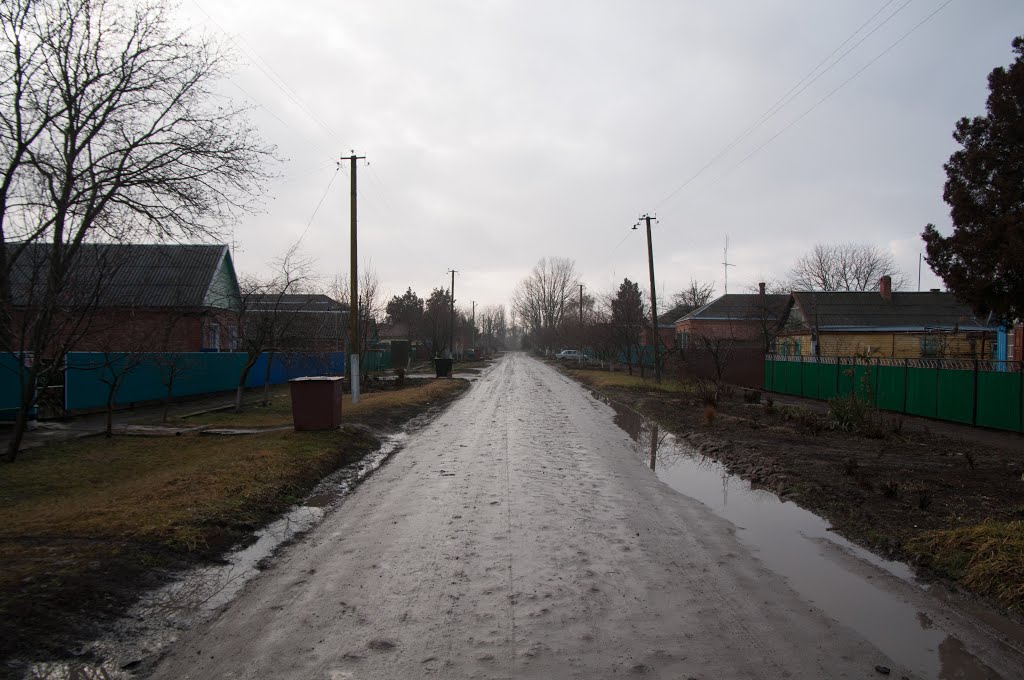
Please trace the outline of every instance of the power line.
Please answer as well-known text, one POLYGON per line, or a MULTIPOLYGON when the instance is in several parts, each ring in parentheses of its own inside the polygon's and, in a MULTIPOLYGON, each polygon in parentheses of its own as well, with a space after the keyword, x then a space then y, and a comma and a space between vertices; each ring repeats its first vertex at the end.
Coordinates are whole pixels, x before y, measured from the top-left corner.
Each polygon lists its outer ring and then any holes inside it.
POLYGON ((655 205, 656 209, 673 198, 753 132, 765 124, 822 76, 833 68, 875 32, 885 25, 908 5, 913 0, 907 0, 891 14, 842 54, 826 68, 816 75, 814 74, 888 7, 896 0, 887 0, 875 13, 849 36, 823 60, 795 84, 741 133, 733 139, 714 156, 684 182, 655 205))
POLYGON ((244 49, 196 0, 192 0, 193 4, 227 37, 230 42, 288 98, 314 121, 321 126, 343 146, 343 142, 335 132, 307 106, 291 93, 284 79, 279 77, 280 83, 244 49))
POLYGON ((307 223, 306 227, 298 239, 297 244, 301 242, 308 231, 319 209, 329 193, 331 187, 340 170, 340 164, 339 162, 335 172, 331 177, 326 189, 317 204, 307 223))
POLYGON ((872 65, 891 51, 910 35, 926 23, 954 1, 946 0, 943 3, 884 50, 866 63, 838 86, 829 92, 796 118, 755 149, 715 180, 716 184, 741 166, 748 160, 808 115, 821 104, 828 100, 872 65))

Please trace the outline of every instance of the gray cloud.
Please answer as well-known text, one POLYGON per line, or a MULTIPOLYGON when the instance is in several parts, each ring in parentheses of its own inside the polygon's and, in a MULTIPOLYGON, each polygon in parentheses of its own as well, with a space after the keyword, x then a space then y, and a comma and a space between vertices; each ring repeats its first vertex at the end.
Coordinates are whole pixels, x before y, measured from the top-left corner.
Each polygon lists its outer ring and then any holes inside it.
MULTIPOLYGON (((446 282, 445 269, 459 268, 459 302, 500 303, 537 259, 548 254, 573 257, 591 289, 608 289, 624 276, 646 282, 646 251, 641 232, 628 231, 639 213, 657 209, 656 262, 661 292, 670 293, 693 277, 721 283, 723 236, 730 234, 731 290, 783 271, 815 241, 866 240, 891 248, 902 266, 916 277, 918 235, 925 223, 949 224, 942 193, 943 163, 955 147, 950 135, 958 117, 983 112, 987 72, 1010 59, 1009 41, 1024 30, 1024 6, 1017 0, 954 2, 840 91, 737 168, 739 162, 934 10, 941 1, 915 0, 782 111, 670 200, 664 200, 882 5, 857 2, 565 2, 449 0, 441 2, 245 2, 201 0, 200 4, 246 51, 262 60, 324 124, 315 121, 243 56, 225 93, 255 100, 254 120, 288 160, 268 190, 265 214, 245 219, 236 229, 239 269, 255 272, 298 237, 335 171, 333 161, 352 147, 369 158, 370 167, 360 167, 360 260, 370 261, 392 293, 411 286, 422 295, 446 282)), ((348 176, 340 173, 302 242, 326 276, 348 269, 348 176)), ((195 29, 221 34, 193 4, 182 5, 183 18, 195 29)), ((940 284, 928 273, 924 287, 940 284)))

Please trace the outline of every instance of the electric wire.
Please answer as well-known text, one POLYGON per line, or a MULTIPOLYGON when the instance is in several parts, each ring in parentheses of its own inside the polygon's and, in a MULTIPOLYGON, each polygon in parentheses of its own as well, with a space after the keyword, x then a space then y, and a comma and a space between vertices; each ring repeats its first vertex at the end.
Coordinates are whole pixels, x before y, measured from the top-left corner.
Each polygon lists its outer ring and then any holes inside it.
POLYGON ((235 47, 242 54, 287 97, 302 111, 315 122, 322 127, 344 147, 341 138, 307 106, 287 90, 283 79, 279 82, 244 49, 196 0, 192 0, 193 4, 220 30, 235 47))
POLYGON ((947 0, 943 3, 877 55, 866 63, 840 84, 817 101, 813 105, 755 149, 715 180, 714 184, 718 183, 737 169, 808 115, 820 105, 828 100, 844 87, 875 63, 891 51, 922 26, 953 2, 953 0, 947 0))
POLYGON ((339 163, 335 171, 332 175, 326 189, 321 197, 309 219, 305 228, 296 243, 297 246, 304 238, 321 206, 328 195, 331 187, 335 179, 338 175, 341 169, 341 164, 339 163))
POLYGON ((821 77, 833 68, 867 39, 885 25, 910 4, 911 0, 907 0, 892 13, 837 58, 826 68, 817 73, 822 66, 827 63, 888 7, 896 0, 887 0, 874 14, 851 34, 837 47, 766 110, 749 126, 741 133, 733 139, 714 156, 679 186, 655 204, 655 210, 676 196, 737 145, 766 123, 821 77))

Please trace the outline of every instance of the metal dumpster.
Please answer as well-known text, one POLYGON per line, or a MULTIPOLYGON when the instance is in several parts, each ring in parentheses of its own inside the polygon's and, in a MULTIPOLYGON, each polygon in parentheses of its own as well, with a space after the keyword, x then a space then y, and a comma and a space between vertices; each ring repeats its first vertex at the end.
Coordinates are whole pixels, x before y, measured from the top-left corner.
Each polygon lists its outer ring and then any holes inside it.
POLYGON ((342 376, 313 376, 293 379, 289 381, 291 397, 294 428, 298 431, 331 430, 338 428, 341 423, 342 397, 342 376))
POLYGON ((434 360, 436 376, 439 378, 444 377, 450 377, 452 369, 453 360, 449 358, 435 358, 434 360))

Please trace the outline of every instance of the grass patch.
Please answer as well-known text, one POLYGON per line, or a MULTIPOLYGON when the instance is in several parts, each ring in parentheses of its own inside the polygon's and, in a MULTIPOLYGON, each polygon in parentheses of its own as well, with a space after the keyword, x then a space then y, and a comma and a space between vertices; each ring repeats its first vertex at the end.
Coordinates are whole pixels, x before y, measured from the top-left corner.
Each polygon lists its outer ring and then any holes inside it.
POLYGON ((987 521, 978 525, 961 528, 928 532, 910 541, 907 546, 909 551, 921 559, 927 566, 940 574, 956 580, 973 591, 995 598, 1009 608, 1024 612, 1024 521, 1001 522, 987 521))
MULTIPOLYGON (((393 420, 390 416, 396 413, 401 416, 411 409, 418 409, 450 397, 466 388, 466 381, 447 379, 431 379, 427 380, 408 381, 406 388, 363 392, 357 405, 352 406, 350 394, 344 394, 342 400, 342 423, 365 422, 385 424, 393 420)), ((192 425, 208 425, 216 427, 275 427, 291 425, 293 421, 289 385, 279 385, 271 389, 270 404, 263 406, 258 398, 251 398, 239 414, 232 411, 218 411, 195 416, 179 421, 192 425)))
POLYGON ((684 384, 675 380, 665 379, 659 384, 651 377, 642 378, 638 375, 630 375, 625 372, 611 372, 602 370, 565 368, 565 372, 571 377, 595 389, 616 388, 657 391, 674 393, 693 392, 692 385, 684 384))
MULTIPOLYGON (((158 583, 160 570, 215 558, 308 493, 325 475, 375 449, 379 442, 372 436, 354 428, 321 432, 276 431, 258 435, 225 437, 190 434, 174 437, 95 437, 73 440, 24 452, 16 463, 0 466, 0 660, 22 653, 66 655, 66 641, 93 633, 93 625, 114 615, 142 589, 158 583)), ((366 393, 354 408, 346 401, 343 420, 395 425, 433 404, 449 399, 469 384, 461 380, 431 380, 405 389, 366 393)), ((291 409, 286 390, 280 390, 269 407, 248 407, 241 414, 213 413, 187 421, 205 419, 209 424, 260 426, 291 423, 291 409)))

